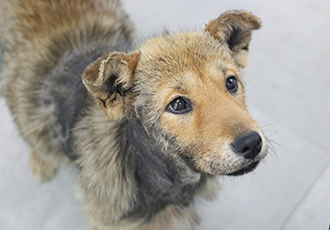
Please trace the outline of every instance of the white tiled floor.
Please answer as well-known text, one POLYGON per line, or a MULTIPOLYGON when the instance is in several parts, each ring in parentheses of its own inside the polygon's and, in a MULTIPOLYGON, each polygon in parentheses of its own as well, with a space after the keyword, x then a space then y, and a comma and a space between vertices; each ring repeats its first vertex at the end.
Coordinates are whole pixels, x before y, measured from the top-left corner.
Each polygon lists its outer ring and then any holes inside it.
MULTIPOLYGON (((163 30, 163 26, 176 31, 182 28, 203 29, 204 24, 226 10, 233 9, 247 9, 262 18, 264 28, 254 33, 251 48, 251 64, 246 70, 247 93, 251 112, 259 123, 264 127, 265 132, 273 144, 273 150, 262 165, 254 172, 243 177, 224 179, 222 191, 217 200, 210 202, 198 202, 198 209, 203 221, 197 230, 301 230, 328 229, 330 220, 330 135, 330 37, 330 2, 326 0, 271 0, 267 1, 221 0, 183 0, 179 1, 171 0, 124 0, 124 5, 136 25, 138 37, 163 30)), ((4 99, 0 100, 0 229, 5 230, 75 230, 88 230, 88 225, 82 214, 82 206, 73 196, 73 187, 75 171, 72 167, 63 168, 55 179, 45 184, 39 184, 30 173, 28 167, 28 148, 21 139, 4 104, 4 99)))

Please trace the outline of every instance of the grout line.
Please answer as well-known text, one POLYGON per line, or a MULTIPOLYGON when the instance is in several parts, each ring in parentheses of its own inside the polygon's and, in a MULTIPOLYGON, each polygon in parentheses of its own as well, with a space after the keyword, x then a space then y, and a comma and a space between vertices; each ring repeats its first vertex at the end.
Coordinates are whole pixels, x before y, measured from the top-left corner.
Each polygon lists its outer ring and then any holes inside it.
POLYGON ((329 166, 330 168, 330 160, 327 161, 327 162, 310 186, 303 195, 299 201, 295 206, 287 217, 281 225, 278 230, 283 230, 284 228, 287 224, 292 218, 293 216, 296 212, 301 206, 304 202, 316 184, 317 183, 328 168, 329 166))
POLYGON ((299 131, 296 127, 292 126, 290 126, 289 129, 297 135, 309 142, 311 144, 318 147, 321 150, 325 152, 330 152, 330 148, 318 142, 313 138, 312 138, 303 132, 299 131))

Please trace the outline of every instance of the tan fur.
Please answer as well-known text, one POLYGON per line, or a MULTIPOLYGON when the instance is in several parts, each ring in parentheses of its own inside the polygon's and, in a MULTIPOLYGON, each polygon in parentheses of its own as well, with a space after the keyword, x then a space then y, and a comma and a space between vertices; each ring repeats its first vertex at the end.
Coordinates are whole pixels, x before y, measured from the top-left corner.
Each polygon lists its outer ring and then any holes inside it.
POLYGON ((30 164, 33 172, 41 181, 51 179, 61 162, 67 161, 62 144, 70 144, 71 150, 77 157, 74 162, 80 169, 78 181, 85 207, 85 211, 93 230, 190 230, 201 221, 195 211, 194 202, 196 195, 212 200, 219 190, 218 176, 234 173, 262 160, 267 155, 267 142, 260 128, 248 113, 241 70, 248 64, 248 50, 252 30, 259 29, 262 23, 256 16, 244 11, 228 11, 209 23, 204 31, 185 32, 152 38, 144 42, 134 51, 111 51, 88 65, 81 78, 86 88, 78 92, 74 106, 87 106, 69 130, 69 137, 65 136, 59 126, 64 124, 57 110, 65 101, 58 104, 50 102, 46 90, 56 88, 56 94, 66 93, 71 90, 51 79, 54 73, 66 73, 68 67, 63 64, 70 66, 71 57, 80 58, 90 56, 90 47, 98 46, 110 49, 125 39, 130 42, 133 37, 132 25, 118 1, 95 0, 91 1, 81 0, 2 0, 0 10, 0 35, 3 60, 2 83, 5 97, 22 135, 31 148, 30 164), (262 137, 263 147, 253 159, 247 159, 234 152, 232 145, 238 136, 251 131, 257 132, 262 137), (168 106, 177 96, 190 99, 192 108, 189 113, 177 114, 168 111, 168 106), (238 80, 238 92, 230 93, 226 87, 226 79, 233 76, 238 80), (141 176, 142 170, 150 170, 141 176), (156 198, 147 196, 152 193, 156 198), (138 214, 145 211, 144 216, 138 214))

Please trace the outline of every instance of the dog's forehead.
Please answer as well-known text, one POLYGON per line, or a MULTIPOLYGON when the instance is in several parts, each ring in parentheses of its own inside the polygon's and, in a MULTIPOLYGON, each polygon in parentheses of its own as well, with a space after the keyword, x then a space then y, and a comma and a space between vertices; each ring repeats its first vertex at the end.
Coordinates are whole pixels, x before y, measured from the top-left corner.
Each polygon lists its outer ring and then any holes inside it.
POLYGON ((139 49, 141 56, 136 70, 137 80, 142 79, 150 84, 155 83, 163 83, 171 80, 179 75, 181 76, 181 80, 184 80, 184 76, 191 77, 191 75, 199 76, 209 72, 215 71, 224 72, 231 70, 238 72, 239 71, 232 58, 229 48, 223 43, 215 39, 208 32, 183 32, 183 33, 161 37, 153 38, 145 42, 139 49))

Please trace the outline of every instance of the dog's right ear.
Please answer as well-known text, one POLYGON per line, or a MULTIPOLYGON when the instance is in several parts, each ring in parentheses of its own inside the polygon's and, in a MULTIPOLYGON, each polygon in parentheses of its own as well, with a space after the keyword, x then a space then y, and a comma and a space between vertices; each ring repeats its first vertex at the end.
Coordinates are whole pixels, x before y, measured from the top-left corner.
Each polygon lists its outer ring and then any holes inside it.
POLYGON ((124 115, 124 100, 125 94, 133 87, 133 77, 140 55, 139 53, 134 53, 130 54, 119 52, 111 52, 99 58, 87 67, 82 77, 82 81, 88 90, 95 98, 99 105, 110 119, 117 120, 121 119, 124 115))

